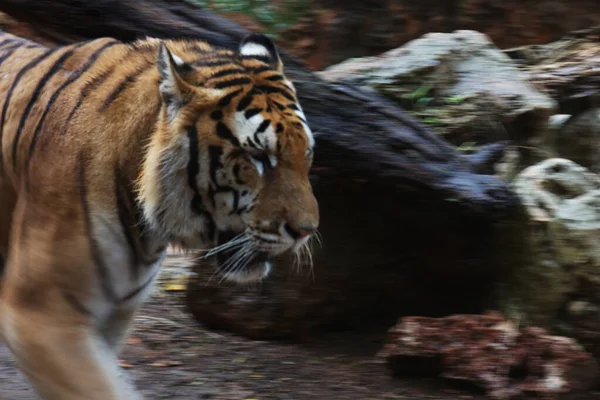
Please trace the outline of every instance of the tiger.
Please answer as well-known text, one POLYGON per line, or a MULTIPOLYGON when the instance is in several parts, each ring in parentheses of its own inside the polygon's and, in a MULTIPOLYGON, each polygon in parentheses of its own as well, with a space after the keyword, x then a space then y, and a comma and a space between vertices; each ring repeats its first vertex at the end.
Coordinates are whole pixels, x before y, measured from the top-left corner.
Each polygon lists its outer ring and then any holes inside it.
POLYGON ((286 77, 280 54, 273 41, 262 33, 249 33, 231 48, 221 48, 199 40, 147 37, 128 42, 106 37, 60 46, 46 46, 4 32, 0 34, 0 255, 5 261, 0 286, 0 337, 37 394, 44 400, 142 400, 141 393, 119 367, 118 358, 130 332, 133 318, 150 293, 167 250, 175 245, 192 251, 205 250, 223 278, 234 283, 259 282, 269 276, 276 256, 298 252, 316 232, 319 225, 319 208, 309 178, 316 144, 292 81, 286 77))

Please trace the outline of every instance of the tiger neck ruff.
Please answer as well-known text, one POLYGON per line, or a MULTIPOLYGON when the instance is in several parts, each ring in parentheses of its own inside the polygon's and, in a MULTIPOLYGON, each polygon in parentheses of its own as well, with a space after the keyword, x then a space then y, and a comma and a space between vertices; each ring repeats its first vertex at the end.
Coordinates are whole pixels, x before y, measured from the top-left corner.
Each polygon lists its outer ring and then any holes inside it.
POLYGON ((265 279, 271 268, 270 259, 287 251, 297 252, 318 228, 319 210, 308 179, 315 142, 296 95, 294 85, 285 77, 283 64, 273 43, 263 35, 251 34, 243 40, 236 51, 216 49, 201 41, 148 39, 129 44, 106 38, 61 47, 49 48, 0 32, 0 140, 0 258, 6 259, 0 285, 0 331, 3 339, 43 400, 134 400, 142 397, 119 376, 117 357, 128 334, 132 318, 152 286, 168 243, 208 251, 223 278, 239 283, 265 279))

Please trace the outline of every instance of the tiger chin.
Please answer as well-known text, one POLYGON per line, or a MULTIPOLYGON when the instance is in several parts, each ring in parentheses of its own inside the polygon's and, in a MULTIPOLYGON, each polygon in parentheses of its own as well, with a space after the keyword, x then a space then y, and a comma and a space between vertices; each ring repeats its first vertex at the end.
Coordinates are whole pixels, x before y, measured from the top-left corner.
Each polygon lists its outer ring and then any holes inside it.
POLYGON ((51 49, 0 31, 0 135, 2 146, 0 160, 0 257, 6 260, 0 283, 0 335, 42 400, 137 400, 142 396, 119 375, 117 358, 127 338, 135 314, 152 289, 168 245, 179 244, 191 250, 203 249, 223 279, 239 283, 258 282, 270 274, 274 257, 303 248, 319 226, 319 209, 307 176, 313 160, 314 139, 292 83, 285 75, 283 64, 274 44, 264 35, 252 34, 243 39, 236 50, 220 49, 200 41, 146 39, 127 44, 108 37, 51 49))

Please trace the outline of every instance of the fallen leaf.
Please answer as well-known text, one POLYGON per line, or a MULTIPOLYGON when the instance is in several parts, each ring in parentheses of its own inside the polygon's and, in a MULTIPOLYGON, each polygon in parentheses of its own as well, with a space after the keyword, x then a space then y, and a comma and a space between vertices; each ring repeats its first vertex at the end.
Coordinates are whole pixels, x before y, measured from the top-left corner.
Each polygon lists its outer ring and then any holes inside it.
POLYGON ((186 289, 186 285, 182 284, 168 284, 164 286, 164 290, 167 291, 185 291, 186 289))
POLYGON ((178 366, 183 364, 184 363, 179 361, 163 360, 159 360, 149 365, 156 367, 163 367, 178 366))
POLYGON ((128 369, 131 368, 133 368, 133 365, 126 362, 122 360, 119 360, 119 363, 120 367, 128 369))
POLYGON ((142 342, 140 338, 131 336, 127 340, 127 344, 140 344, 142 342))

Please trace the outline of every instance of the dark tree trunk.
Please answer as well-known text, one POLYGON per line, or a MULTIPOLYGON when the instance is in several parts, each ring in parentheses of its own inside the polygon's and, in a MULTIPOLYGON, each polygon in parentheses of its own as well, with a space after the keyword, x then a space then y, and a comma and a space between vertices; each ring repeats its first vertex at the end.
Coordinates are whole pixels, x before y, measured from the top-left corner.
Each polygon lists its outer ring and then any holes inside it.
MULTIPOLYGON (((472 159, 462 156, 440 139, 393 104, 377 95, 345 83, 327 84, 294 58, 281 51, 287 74, 295 83, 309 123, 316 135, 317 145, 313 174, 317 176, 334 176, 338 179, 367 180, 372 184, 388 191, 387 200, 394 203, 411 191, 419 199, 426 199, 450 205, 469 215, 501 218, 517 204, 516 199, 502 182, 491 176, 479 173, 487 169, 472 160, 485 164, 488 158, 481 155, 472 159)), ((0 10, 18 19, 40 27, 57 42, 66 42, 86 38, 112 36, 127 41, 147 36, 166 38, 182 37, 203 39, 214 45, 230 48, 236 46, 247 31, 236 24, 180 0, 165 1, 157 0, 1 0, 0 10)), ((492 149, 489 154, 498 153, 492 149)))

